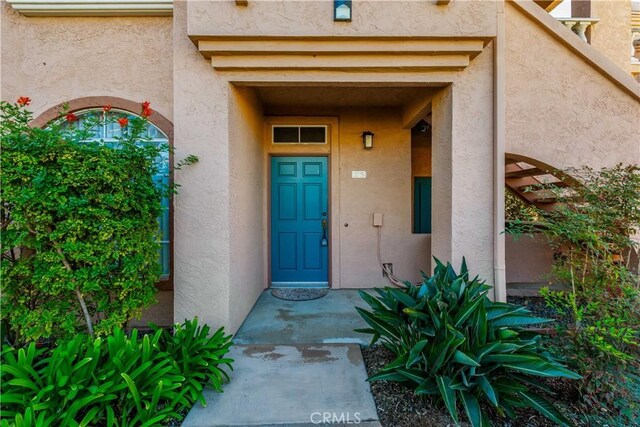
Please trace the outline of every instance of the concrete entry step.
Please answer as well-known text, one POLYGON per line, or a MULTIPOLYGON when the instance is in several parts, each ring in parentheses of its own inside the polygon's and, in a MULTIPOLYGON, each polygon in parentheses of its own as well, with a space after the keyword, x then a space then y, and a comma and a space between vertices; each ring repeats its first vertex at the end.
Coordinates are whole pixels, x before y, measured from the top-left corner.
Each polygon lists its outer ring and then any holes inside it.
POLYGON ((360 346, 353 344, 305 345, 237 345, 232 347, 229 356, 235 360, 231 382, 225 385, 223 394, 210 390, 205 391, 206 407, 196 404, 184 420, 183 427, 258 426, 302 426, 337 425, 380 426, 374 401, 370 391, 360 346))

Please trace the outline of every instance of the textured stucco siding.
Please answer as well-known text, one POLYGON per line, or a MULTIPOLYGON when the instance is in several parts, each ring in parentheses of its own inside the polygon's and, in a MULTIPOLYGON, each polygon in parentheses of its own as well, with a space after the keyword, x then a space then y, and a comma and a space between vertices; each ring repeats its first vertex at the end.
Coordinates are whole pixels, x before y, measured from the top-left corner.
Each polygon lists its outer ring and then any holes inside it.
POLYGON ((437 93, 432 100, 433 109, 432 164, 433 171, 432 186, 433 214, 432 254, 443 261, 450 261, 458 267, 465 256, 473 273, 486 279, 489 283, 493 282, 493 248, 494 242, 493 215, 493 50, 490 44, 456 80, 453 84, 437 93))
POLYGON ((340 288, 364 288, 386 284, 377 260, 377 229, 372 225, 373 213, 383 213, 383 219, 381 251, 383 262, 393 263, 394 272, 397 276, 410 280, 417 280, 420 270, 428 271, 430 264, 430 236, 412 234, 411 225, 412 206, 411 201, 411 139, 410 130, 401 128, 400 109, 344 109, 340 112, 340 179, 339 188, 340 205, 339 222, 341 227, 340 236, 340 288), (374 149, 363 150, 361 133, 366 130, 374 132, 374 149), (352 171, 367 171, 367 179, 352 179, 352 171))
POLYGON ((630 163, 640 163, 640 103, 625 92, 523 15, 509 4, 506 9, 506 151, 531 157, 561 168, 589 165, 595 168, 614 165, 619 162, 630 163))
POLYGON ((229 300, 229 327, 235 329, 239 327, 265 286, 263 267, 263 184, 263 118, 261 105, 251 89, 230 86, 229 111, 229 151, 230 195, 229 215, 230 225, 230 277, 229 300))
POLYGON ((451 260, 457 266, 465 256, 473 274, 478 274, 492 284, 494 277, 494 241, 495 237, 493 220, 494 212, 494 190, 493 171, 494 139, 493 44, 489 44, 484 50, 461 75, 458 81, 453 84, 454 97, 453 120, 453 185, 451 190, 453 202, 453 246, 451 260))
POLYGON ((150 101, 153 108, 171 120, 173 115, 172 64, 172 21, 170 17, 68 18, 28 18, 19 14, 3 0, 1 6, 1 42, 2 59, 1 64, 2 100, 14 100, 20 96, 32 97, 32 110, 36 116, 42 112, 65 101, 88 96, 113 96, 135 101, 150 101))
POLYGON ((417 1, 353 1, 353 18, 351 22, 333 22, 333 1, 295 1, 285 0, 263 1, 250 1, 246 7, 237 7, 233 1, 212 1, 191 1, 188 8, 188 24, 189 35, 244 35, 351 36, 452 36, 461 35, 488 36, 495 35, 496 22, 495 18, 496 2, 488 2, 483 0, 455 1, 446 6, 437 6, 435 2, 417 1))
POLYGON ((197 155, 200 162, 175 173, 175 180, 181 187, 179 196, 174 199, 175 212, 174 221, 175 233, 174 248, 175 252, 174 307, 174 317, 177 322, 197 315, 204 322, 216 327, 227 325, 229 320, 230 261, 229 128, 228 116, 229 102, 229 90, 226 82, 215 77, 208 61, 202 57, 187 36, 186 27, 186 3, 178 0, 174 5, 174 32, 173 61, 174 65, 175 117, 174 137, 177 159, 183 158, 189 154, 197 155))
POLYGON ((553 259, 553 250, 546 239, 543 235, 523 236, 516 238, 508 234, 505 239, 506 253, 505 259, 506 267, 506 277, 507 283, 540 283, 547 282, 552 279, 551 274, 553 259))
POLYGON ((631 44, 631 28, 629 23, 631 14, 631 1, 609 0, 597 0, 591 2, 591 16, 600 20, 590 28, 590 44, 609 58, 614 63, 628 73, 630 70, 631 44))

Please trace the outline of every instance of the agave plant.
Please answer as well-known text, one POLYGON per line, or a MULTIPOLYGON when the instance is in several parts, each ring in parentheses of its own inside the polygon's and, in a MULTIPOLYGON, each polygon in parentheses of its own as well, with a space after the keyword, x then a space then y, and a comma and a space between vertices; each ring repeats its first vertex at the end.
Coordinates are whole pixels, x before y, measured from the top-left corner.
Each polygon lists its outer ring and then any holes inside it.
POLYGON ((560 377, 579 379, 579 375, 569 370, 543 347, 540 334, 523 327, 551 321, 533 315, 522 306, 492 301, 486 295, 491 288, 476 277, 471 279, 464 259, 458 275, 449 263, 445 265, 436 259, 436 267, 432 276, 423 275, 423 281, 419 286, 406 282, 403 289, 392 288, 376 289, 378 297, 361 291, 360 295, 371 307, 371 311, 355 308, 371 328, 357 330, 373 335, 371 344, 381 340, 383 345, 395 354, 396 359, 368 379, 372 381, 379 380, 403 382, 420 395, 432 395, 441 399, 454 421, 459 424, 459 408, 463 408, 467 418, 474 427, 490 425, 489 419, 481 404, 487 402, 502 416, 515 417, 515 408, 530 407, 560 425, 570 424, 566 417, 546 399, 537 393, 536 389, 548 390, 532 377, 560 377))

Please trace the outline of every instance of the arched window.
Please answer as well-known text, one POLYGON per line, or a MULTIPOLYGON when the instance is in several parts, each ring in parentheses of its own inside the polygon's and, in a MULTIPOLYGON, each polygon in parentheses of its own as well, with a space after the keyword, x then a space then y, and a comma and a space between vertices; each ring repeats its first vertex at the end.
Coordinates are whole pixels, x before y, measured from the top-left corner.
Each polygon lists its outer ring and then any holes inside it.
MULTIPOLYGON (((95 115, 107 114, 101 125, 92 129, 92 134, 88 141, 103 144, 116 146, 119 138, 122 134, 123 130, 116 120, 122 117, 134 118, 134 114, 128 111, 113 108, 107 113, 103 113, 102 109, 86 109, 73 112, 79 119, 71 123, 65 123, 64 126, 76 126, 82 128, 89 118, 95 115)), ((159 252, 159 262, 162 268, 161 281, 170 283, 171 273, 171 201, 169 197, 162 197, 162 212, 158 220, 161 233, 159 242, 161 246, 159 252)), ((168 185, 170 178, 170 166, 169 137, 165 133, 152 123, 148 122, 145 136, 153 143, 166 148, 162 150, 158 160, 158 169, 153 179, 159 185, 168 185)))

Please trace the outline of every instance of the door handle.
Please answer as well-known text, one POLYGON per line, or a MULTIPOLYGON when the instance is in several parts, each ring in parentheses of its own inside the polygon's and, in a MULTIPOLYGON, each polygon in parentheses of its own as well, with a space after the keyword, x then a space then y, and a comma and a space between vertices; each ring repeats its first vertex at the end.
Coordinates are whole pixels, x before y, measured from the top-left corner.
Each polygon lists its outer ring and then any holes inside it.
POLYGON ((321 246, 328 246, 327 231, 327 225, 328 227, 327 220, 325 219, 323 219, 321 223, 322 224, 323 234, 321 240, 321 246))

